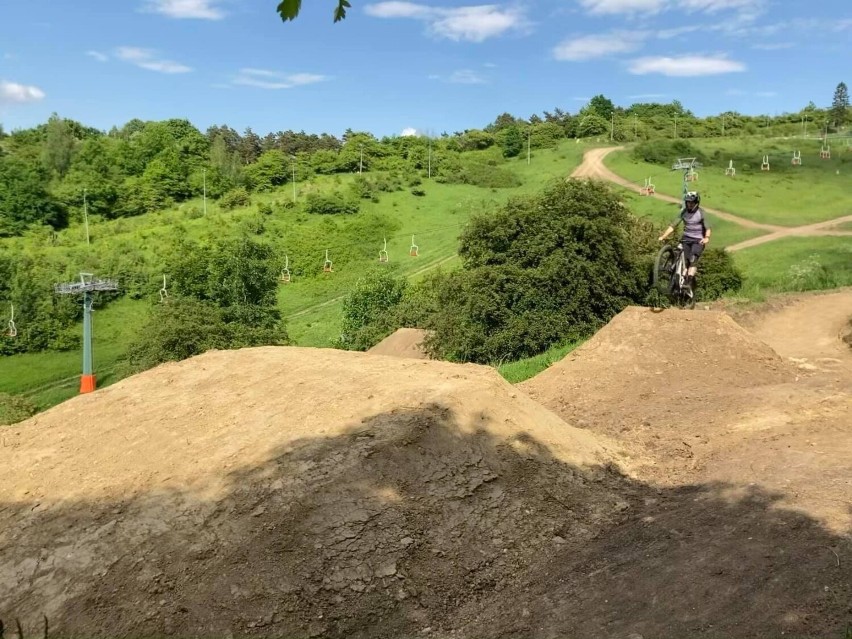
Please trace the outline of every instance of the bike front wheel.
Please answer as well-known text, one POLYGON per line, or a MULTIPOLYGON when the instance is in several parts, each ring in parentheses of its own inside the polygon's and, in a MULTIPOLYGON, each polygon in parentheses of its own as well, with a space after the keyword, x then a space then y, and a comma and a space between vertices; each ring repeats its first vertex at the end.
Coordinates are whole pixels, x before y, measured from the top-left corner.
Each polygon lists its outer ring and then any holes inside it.
POLYGON ((672 278, 675 270, 676 257, 674 249, 667 245, 662 248, 657 255, 655 260, 653 272, 653 286, 662 294, 667 295, 671 295, 672 278))

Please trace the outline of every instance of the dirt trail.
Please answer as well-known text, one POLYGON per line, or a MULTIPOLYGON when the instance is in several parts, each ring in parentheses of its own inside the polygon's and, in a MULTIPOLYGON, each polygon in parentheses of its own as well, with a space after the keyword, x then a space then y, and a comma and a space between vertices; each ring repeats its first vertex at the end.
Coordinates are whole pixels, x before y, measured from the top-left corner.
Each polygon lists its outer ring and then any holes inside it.
MULTIPOLYGON (((736 251, 788 237, 819 236, 852 236, 852 231, 831 230, 836 226, 852 220, 852 215, 844 216, 818 223, 796 227, 786 227, 756 222, 725 211, 705 207, 706 211, 720 218, 747 228, 767 231, 767 234, 728 246, 725 250, 736 251)), ((591 149, 585 153, 582 164, 572 172, 571 177, 588 177, 606 180, 633 190, 639 190, 640 186, 618 175, 605 166, 604 159, 612 151, 623 150, 623 146, 591 149)), ((680 204, 680 199, 668 195, 656 193, 653 197, 671 203, 680 204)))
POLYGON ((796 363, 801 370, 825 370, 830 372, 842 367, 852 374, 852 350, 842 340, 842 335, 849 327, 849 322, 852 317, 852 287, 838 290, 791 297, 780 310, 740 320, 758 337, 769 345, 782 356, 796 363))

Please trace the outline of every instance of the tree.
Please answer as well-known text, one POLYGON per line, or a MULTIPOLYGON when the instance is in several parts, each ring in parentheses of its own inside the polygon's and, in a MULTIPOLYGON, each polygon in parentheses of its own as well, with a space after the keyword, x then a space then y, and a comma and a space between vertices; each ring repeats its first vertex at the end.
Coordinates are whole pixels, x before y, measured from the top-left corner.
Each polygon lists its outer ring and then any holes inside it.
POLYGON ((835 126, 840 127, 844 125, 848 117, 848 112, 850 104, 848 88, 844 82, 840 82, 835 91, 830 111, 830 115, 835 123, 835 126))
POLYGON ((425 326, 437 331, 428 346, 435 354, 455 360, 489 363, 532 355, 560 342, 586 336, 630 303, 641 303, 648 291, 648 253, 654 243, 653 230, 642 227, 628 212, 618 195, 603 183, 593 181, 557 180, 539 195, 513 199, 497 214, 475 216, 461 235, 459 253, 465 269, 449 274, 437 289, 436 311, 425 326))
POLYGON ((601 94, 593 97, 590 101, 588 107, 590 110, 605 120, 609 120, 610 119, 615 108, 612 101, 601 94))
POLYGON ((63 227, 67 222, 67 214, 65 210, 47 190, 48 178, 44 169, 39 165, 32 165, 16 158, 3 156, 0 160, 0 236, 20 234, 30 224, 47 224, 57 228, 63 227))
POLYGON ((517 126, 512 125, 500 132, 501 144, 503 151, 503 156, 509 158, 518 156, 522 150, 524 145, 524 137, 517 126))
POLYGON ((366 350, 385 337, 396 328, 392 311, 402 300, 409 284, 404 277, 396 277, 385 268, 377 268, 356 282, 355 287, 343 301, 343 322, 341 334, 335 346, 349 350, 366 350))
POLYGON ((60 176, 64 175, 70 166, 76 142, 68 122, 54 113, 50 118, 46 127, 46 140, 42 154, 42 160, 46 169, 54 172, 60 176))
MULTIPOLYGON (((292 21, 299 15, 301 7, 301 0, 283 0, 278 4, 277 9, 282 21, 292 21)), ((347 0, 338 0, 338 4, 334 11, 334 21, 335 23, 346 18, 346 9, 350 8, 352 4, 347 0)))

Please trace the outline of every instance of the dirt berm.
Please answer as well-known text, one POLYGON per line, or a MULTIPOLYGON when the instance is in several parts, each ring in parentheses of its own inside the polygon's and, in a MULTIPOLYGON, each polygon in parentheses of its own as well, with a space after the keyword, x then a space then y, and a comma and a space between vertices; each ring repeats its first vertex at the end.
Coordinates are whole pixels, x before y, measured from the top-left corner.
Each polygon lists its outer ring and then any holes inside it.
POLYGON ((37 632, 45 613, 54 633, 87 636, 225 636, 250 634, 284 636, 406 636, 427 628, 452 628, 459 607, 496 595, 536 561, 569 544, 582 544, 625 517, 626 506, 615 489, 621 480, 607 466, 619 451, 601 437, 573 428, 507 384, 490 368, 317 349, 260 348, 208 354, 148 371, 89 396, 78 397, 28 421, 0 431, 0 618, 20 617, 29 633, 37 632))
POLYGON ((380 355, 384 355, 417 359, 429 359, 428 354, 424 351, 422 346, 424 341, 430 332, 421 329, 409 328, 401 328, 368 350, 369 353, 380 355))

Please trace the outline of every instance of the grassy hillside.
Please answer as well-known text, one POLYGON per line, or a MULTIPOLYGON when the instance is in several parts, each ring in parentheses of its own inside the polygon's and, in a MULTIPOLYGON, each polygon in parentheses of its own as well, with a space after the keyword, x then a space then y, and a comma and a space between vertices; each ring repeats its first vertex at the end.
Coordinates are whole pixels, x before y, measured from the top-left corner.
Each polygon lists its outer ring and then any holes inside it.
MULTIPOLYGON (((759 222, 784 226, 794 226, 828 220, 843 215, 852 214, 852 198, 849 185, 852 181, 852 151, 836 148, 830 160, 820 160, 819 153, 821 143, 813 140, 789 139, 776 140, 735 139, 731 140, 691 140, 693 144, 707 160, 694 187, 702 193, 702 201, 712 208, 717 208, 759 222), (793 150, 801 150, 802 166, 791 166, 793 150), (736 177, 725 177, 725 169, 732 158, 736 171, 736 177), (761 171, 761 160, 766 153, 770 158, 770 171, 761 171)), ((640 184, 650 176, 658 192, 680 197, 682 190, 682 173, 663 166, 634 160, 629 150, 611 153, 606 159, 607 166, 620 175, 640 184)))

